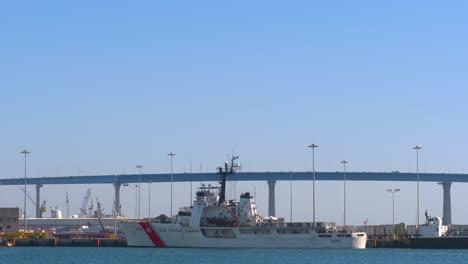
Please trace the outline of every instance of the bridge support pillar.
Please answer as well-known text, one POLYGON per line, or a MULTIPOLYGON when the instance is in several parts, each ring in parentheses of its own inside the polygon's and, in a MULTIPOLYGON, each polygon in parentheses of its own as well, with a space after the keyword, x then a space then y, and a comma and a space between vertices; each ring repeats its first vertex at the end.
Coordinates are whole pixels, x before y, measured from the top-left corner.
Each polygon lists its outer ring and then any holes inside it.
POLYGON ((120 216, 121 215, 120 200, 120 191, 121 183, 116 183, 118 182, 114 183, 115 195, 115 199, 114 204, 115 208, 114 209, 116 216, 120 216))
POLYGON ((269 193, 268 207, 268 211, 269 215, 267 216, 275 216, 275 187, 276 181, 274 180, 269 180, 267 181, 268 185, 269 193))
POLYGON ((40 188, 44 186, 41 184, 36 184, 36 218, 42 218, 41 208, 40 193, 40 188))
POLYGON ((443 222, 445 225, 449 225, 452 224, 451 217, 451 190, 450 190, 452 182, 442 182, 441 184, 443 188, 443 222))

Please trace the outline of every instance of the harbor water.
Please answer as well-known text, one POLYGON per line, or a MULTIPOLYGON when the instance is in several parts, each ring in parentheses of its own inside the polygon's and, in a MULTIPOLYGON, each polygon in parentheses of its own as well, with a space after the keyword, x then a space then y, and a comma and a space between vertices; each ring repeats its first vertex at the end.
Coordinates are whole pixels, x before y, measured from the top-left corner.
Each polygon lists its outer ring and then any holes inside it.
POLYGON ((223 263, 228 264, 251 263, 259 264, 288 263, 324 263, 328 264, 349 263, 371 263, 375 264, 398 263, 424 264, 433 263, 464 263, 468 258, 468 250, 426 250, 404 249, 376 249, 354 250, 291 250, 225 249, 168 249, 146 248, 60 248, 38 247, 0 247, 0 263, 4 264, 15 263, 23 263, 46 264, 54 263, 89 264, 130 264, 143 263, 147 264, 154 263, 175 264, 192 263, 215 264, 223 263))

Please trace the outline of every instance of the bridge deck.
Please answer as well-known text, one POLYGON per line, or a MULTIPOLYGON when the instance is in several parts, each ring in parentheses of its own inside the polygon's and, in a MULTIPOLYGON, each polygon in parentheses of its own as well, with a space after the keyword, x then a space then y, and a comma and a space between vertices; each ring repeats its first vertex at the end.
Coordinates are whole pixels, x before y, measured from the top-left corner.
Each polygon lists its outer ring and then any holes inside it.
MULTIPOLYGON (((64 184, 109 184, 118 183, 123 184, 127 183, 148 182, 171 182, 171 174, 142 174, 139 181, 139 174, 128 174, 124 175, 77 176, 28 178, 27 185, 64 184)), ((240 172, 228 177, 228 181, 265 181, 269 180, 284 181, 306 181, 314 179, 312 172, 240 172)), ((382 172, 346 172, 346 179, 349 181, 416 181, 417 177, 416 173, 382 172)), ((420 172, 419 177, 421 182, 468 182, 468 174, 421 173, 420 172)), ((173 182, 207 181, 219 181, 219 175, 215 173, 173 173, 173 182)), ((339 181, 343 180, 343 172, 316 172, 316 180, 321 181, 339 181)), ((16 178, 12 179, 0 179, 0 185, 20 185, 24 184, 24 178, 16 178)))

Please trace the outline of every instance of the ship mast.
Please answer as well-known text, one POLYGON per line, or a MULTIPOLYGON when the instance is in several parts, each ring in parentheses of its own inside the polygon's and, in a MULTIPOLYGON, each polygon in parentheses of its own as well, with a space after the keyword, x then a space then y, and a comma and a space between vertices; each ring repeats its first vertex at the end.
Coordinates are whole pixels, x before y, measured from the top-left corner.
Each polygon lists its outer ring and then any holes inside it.
POLYGON ((239 160, 239 156, 235 156, 233 155, 229 161, 225 161, 224 168, 220 166, 217 167, 218 171, 221 176, 221 181, 219 182, 221 186, 220 188, 220 192, 218 204, 219 206, 223 204, 225 202, 226 198, 226 182, 227 176, 233 174, 238 170, 240 169, 240 164, 235 162, 238 158, 239 160))

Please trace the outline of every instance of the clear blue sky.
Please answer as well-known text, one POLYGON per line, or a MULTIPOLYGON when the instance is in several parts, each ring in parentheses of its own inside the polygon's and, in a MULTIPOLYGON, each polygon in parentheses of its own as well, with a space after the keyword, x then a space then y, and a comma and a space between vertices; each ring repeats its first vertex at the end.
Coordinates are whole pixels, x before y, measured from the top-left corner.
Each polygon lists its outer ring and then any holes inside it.
MULTIPOLYGON (((312 143, 318 144, 316 169, 320 171, 341 171, 340 159, 348 159, 350 171, 415 171, 415 153, 411 148, 416 144, 422 145, 421 172, 467 172, 468 140, 467 106, 468 64, 468 4, 464 1, 393 1, 386 3, 375 1, 297 1, 288 3, 277 1, 160 1, 121 2, 117 1, 82 1, 73 4, 61 1, 21 2, 0 3, 0 114, 1 120, 0 147, 1 178, 23 177, 23 160, 19 152, 26 148, 30 150, 29 177, 126 173, 136 173, 135 164, 144 164, 146 172, 167 172, 169 168, 168 152, 175 151, 175 172, 189 171, 191 161, 195 170, 211 171, 233 151, 241 156, 244 171, 266 171, 311 170, 311 154, 306 145, 312 143)), ((391 222, 391 197, 384 191, 388 187, 401 187, 402 193, 397 196, 397 220, 412 224, 415 218, 415 184, 383 183, 351 183, 349 194, 349 223, 360 224, 368 217, 370 224, 391 222)), ((342 217, 341 182, 318 184, 318 219, 340 221, 342 217)), ((47 186, 42 194, 50 206, 65 207, 65 192, 70 192, 72 209, 77 211, 87 186, 47 186)), ((310 220, 310 182, 295 186, 294 220, 310 220)), ((423 184, 421 207, 436 215, 442 215, 441 187, 434 184, 423 184)), ((459 184, 453 187, 453 223, 468 223, 468 216, 463 203, 467 185, 459 184)), ((15 187, 1 187, 0 206, 22 206, 21 192, 15 187)), ((153 214, 168 211, 167 186, 154 186, 153 214)), ((278 188, 278 216, 289 216, 289 183, 279 183, 278 188)), ((113 197, 112 187, 92 186, 94 192, 110 211, 113 197)), ((133 217, 134 188, 122 189, 124 213, 133 217)), ((190 196, 187 185, 181 184, 177 186, 176 207, 186 205, 190 196)), ((266 183, 256 183, 260 210, 267 212, 266 183)), ((236 194, 254 188, 252 184, 237 183, 236 194)))

